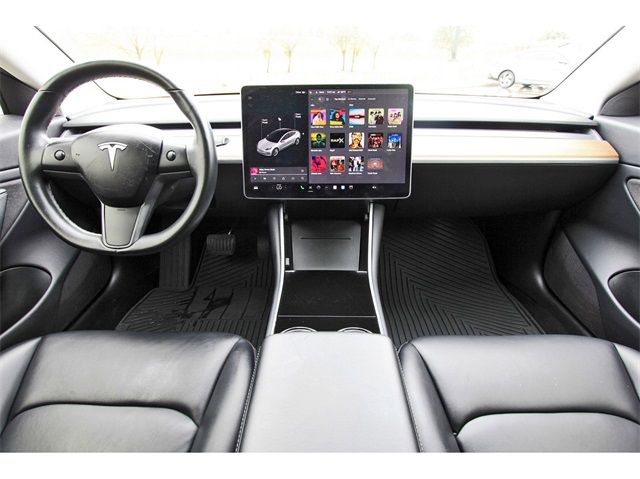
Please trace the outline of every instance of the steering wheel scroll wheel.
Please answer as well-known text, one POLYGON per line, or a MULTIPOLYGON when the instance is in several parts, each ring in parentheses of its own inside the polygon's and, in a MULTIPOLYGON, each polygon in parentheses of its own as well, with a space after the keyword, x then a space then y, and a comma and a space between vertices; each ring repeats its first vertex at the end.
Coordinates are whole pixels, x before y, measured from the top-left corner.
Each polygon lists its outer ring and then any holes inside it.
POLYGON ((214 196, 217 177, 217 164, 214 139, 210 124, 199 112, 191 96, 158 72, 138 64, 119 61, 95 61, 76 65, 54 76, 37 92, 25 114, 19 140, 19 162, 22 179, 30 202, 60 238, 81 249, 105 254, 139 254, 152 253, 190 233, 203 218, 214 196), (125 77, 147 81, 164 89, 187 118, 195 133, 193 141, 179 141, 168 136, 161 130, 147 125, 131 124, 110 125, 94 129, 78 136, 53 138, 47 136, 48 126, 68 94, 82 84, 107 77, 125 77), (50 183, 53 177, 71 173, 81 175, 101 205, 101 234, 91 232, 81 228, 68 218, 54 198, 50 183), (190 176, 195 180, 194 192, 187 206, 173 224, 160 232, 144 234, 165 185, 177 179, 190 176))

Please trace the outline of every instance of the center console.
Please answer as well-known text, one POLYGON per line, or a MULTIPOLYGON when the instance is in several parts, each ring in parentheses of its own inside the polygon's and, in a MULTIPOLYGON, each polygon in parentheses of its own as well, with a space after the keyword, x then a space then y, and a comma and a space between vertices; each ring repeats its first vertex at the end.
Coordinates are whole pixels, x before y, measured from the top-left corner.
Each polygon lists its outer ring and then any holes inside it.
POLYGON ((384 206, 378 204, 362 203, 359 218, 327 218, 309 219, 307 215, 298 215, 296 205, 273 205, 270 210, 269 219, 271 242, 276 270, 276 287, 267 330, 267 335, 285 332, 314 331, 356 331, 383 334, 387 333, 378 290, 378 261, 384 214, 384 206))
POLYGON ((378 265, 385 208, 375 200, 406 197, 410 194, 413 87, 408 85, 256 86, 242 89, 243 160, 244 194, 248 199, 273 201, 267 214, 276 279, 266 338, 262 346, 239 446, 241 451, 414 451, 419 449, 395 351, 387 332, 378 287, 378 265), (312 205, 303 200, 329 200, 312 205))
POLYGON ((241 452, 415 452, 420 449, 403 384, 395 350, 389 338, 380 335, 327 333, 278 334, 267 337, 262 347, 241 436, 238 445, 241 452))
POLYGON ((243 164, 244 194, 249 199, 278 201, 268 215, 277 274, 276 288, 267 334, 307 331, 358 331, 387 335, 377 287, 377 268, 384 212, 384 207, 373 202, 377 199, 405 198, 410 194, 411 176, 411 145, 413 118, 413 88, 409 85, 308 85, 304 86, 247 86, 242 89, 243 164), (328 203, 320 203, 310 218, 308 205, 298 200, 335 200, 328 203), (350 215, 341 200, 361 200, 349 207, 350 215))

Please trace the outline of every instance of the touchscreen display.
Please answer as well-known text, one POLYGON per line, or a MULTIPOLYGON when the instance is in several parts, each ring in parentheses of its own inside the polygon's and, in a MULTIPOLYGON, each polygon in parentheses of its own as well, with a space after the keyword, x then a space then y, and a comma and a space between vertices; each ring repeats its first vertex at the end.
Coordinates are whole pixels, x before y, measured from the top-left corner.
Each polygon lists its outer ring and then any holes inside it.
POLYGON ((410 85, 344 86, 251 86, 242 88, 243 167, 245 196, 249 198, 279 199, 324 198, 404 198, 410 194, 412 114, 413 89, 410 85))

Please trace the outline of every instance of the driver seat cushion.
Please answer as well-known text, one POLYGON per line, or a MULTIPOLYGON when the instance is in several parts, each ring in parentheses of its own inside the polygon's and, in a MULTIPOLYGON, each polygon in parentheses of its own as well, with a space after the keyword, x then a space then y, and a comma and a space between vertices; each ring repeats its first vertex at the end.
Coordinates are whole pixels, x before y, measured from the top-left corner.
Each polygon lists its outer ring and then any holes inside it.
POLYGON ((408 397, 412 405, 416 427, 425 451, 502 452, 535 452, 640 451, 640 353, 629 348, 594 338, 549 335, 543 336, 483 337, 443 337, 421 338, 405 344, 399 352, 404 373, 408 397))
POLYGON ((55 334, 32 340, 0 353, 0 451, 160 451, 234 451, 254 366, 254 350, 251 344, 237 336, 212 333, 146 333, 103 331, 81 331, 55 334))

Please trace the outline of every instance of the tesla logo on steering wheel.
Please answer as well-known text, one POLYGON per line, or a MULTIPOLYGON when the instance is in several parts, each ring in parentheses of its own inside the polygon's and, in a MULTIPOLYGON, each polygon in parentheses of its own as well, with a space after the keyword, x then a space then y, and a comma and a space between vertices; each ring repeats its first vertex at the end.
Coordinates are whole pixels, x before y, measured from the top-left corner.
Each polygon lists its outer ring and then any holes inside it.
POLYGON ((122 143, 116 142, 106 142, 98 145, 99 149, 104 151, 106 149, 108 153, 110 165, 112 170, 114 170, 115 160, 117 150, 125 150, 127 147, 127 145, 122 143))

